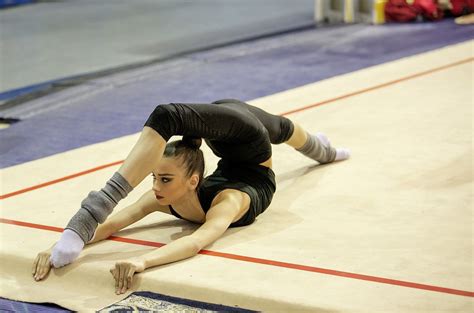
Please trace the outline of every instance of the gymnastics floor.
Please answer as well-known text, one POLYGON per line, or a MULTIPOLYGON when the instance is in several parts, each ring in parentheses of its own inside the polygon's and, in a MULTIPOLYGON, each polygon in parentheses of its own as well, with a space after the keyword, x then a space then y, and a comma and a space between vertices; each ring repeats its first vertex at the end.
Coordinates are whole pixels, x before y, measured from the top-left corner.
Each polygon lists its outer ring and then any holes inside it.
MULTIPOLYGON (((248 101, 273 113, 284 115, 305 126, 309 132, 325 132, 334 145, 351 148, 352 157, 347 161, 321 166, 305 158, 286 146, 274 146, 274 169, 277 175, 278 190, 270 207, 249 227, 233 229, 194 258, 148 270, 138 275, 131 292, 144 290, 195 300, 269 312, 473 312, 473 263, 472 220, 473 189, 472 178, 473 40, 359 70, 248 101)), ((56 154, 2 169, 0 279, 2 297, 28 302, 52 302, 73 310, 86 311, 97 310, 125 298, 114 294, 114 281, 108 270, 116 261, 141 254, 192 232, 197 226, 157 212, 118 233, 111 239, 87 247, 79 259, 70 266, 53 270, 44 282, 33 282, 30 269, 36 254, 56 241, 80 202, 90 190, 99 188, 116 171, 138 137, 136 133, 56 154)), ((138 198, 152 184, 149 177, 115 208, 115 213, 138 198)), ((204 147, 208 173, 212 172, 216 158, 204 147)))

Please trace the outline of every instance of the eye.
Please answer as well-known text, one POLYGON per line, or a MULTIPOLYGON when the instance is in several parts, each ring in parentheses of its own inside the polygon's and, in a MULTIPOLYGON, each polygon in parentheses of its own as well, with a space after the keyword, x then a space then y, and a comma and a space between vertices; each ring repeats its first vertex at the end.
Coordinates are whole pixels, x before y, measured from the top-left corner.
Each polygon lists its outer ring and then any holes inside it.
POLYGON ((150 175, 152 176, 154 182, 156 180, 156 176, 154 174, 150 175))
POLYGON ((164 177, 162 177, 161 180, 164 184, 165 183, 171 182, 171 179, 164 177))

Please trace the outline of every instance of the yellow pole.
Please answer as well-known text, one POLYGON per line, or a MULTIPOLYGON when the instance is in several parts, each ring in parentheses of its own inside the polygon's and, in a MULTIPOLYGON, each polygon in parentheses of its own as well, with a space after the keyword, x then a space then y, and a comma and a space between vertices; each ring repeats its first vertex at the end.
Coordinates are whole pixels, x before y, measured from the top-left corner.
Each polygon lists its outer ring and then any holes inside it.
POLYGON ((373 14, 373 23, 376 24, 381 24, 385 23, 385 6, 388 1, 389 0, 376 0, 374 1, 373 14))
POLYGON ((349 23, 355 22, 354 21, 354 11, 353 0, 345 0, 344 3, 344 22, 349 23))

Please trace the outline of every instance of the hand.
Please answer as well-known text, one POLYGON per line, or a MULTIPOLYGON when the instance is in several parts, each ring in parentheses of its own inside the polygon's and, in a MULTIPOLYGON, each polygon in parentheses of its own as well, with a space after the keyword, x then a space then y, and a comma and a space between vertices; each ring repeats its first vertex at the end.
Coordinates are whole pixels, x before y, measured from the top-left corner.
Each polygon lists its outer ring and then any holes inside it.
POLYGON ((116 282, 115 287, 116 291, 116 295, 126 293, 127 289, 131 288, 133 281, 133 275, 136 273, 142 272, 146 269, 143 261, 138 259, 131 259, 133 260, 128 260, 116 262, 115 266, 109 270, 116 282))
POLYGON ((34 262, 32 270, 32 274, 34 278, 37 282, 41 280, 47 276, 51 268, 50 255, 51 257, 51 249, 42 252, 38 254, 34 262))
POLYGON ((60 240, 55 246, 52 252, 51 258, 51 262, 54 267, 57 268, 64 266, 74 261, 78 257, 84 246, 84 243, 77 233, 69 229, 65 229, 61 236, 60 240))

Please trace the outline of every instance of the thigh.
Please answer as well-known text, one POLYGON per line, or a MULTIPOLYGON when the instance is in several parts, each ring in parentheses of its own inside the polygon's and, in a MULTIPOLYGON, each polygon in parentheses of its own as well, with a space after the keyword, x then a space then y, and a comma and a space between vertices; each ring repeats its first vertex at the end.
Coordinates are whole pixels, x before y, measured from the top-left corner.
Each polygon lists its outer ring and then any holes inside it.
POLYGON ((213 104, 231 104, 239 106, 243 109, 247 111, 257 118, 263 125, 266 129, 268 133, 271 144, 279 144, 287 141, 292 135, 294 130, 294 126, 292 122, 287 118, 282 116, 276 115, 271 114, 259 108, 246 103, 239 100, 233 99, 224 99, 213 102, 213 104))

